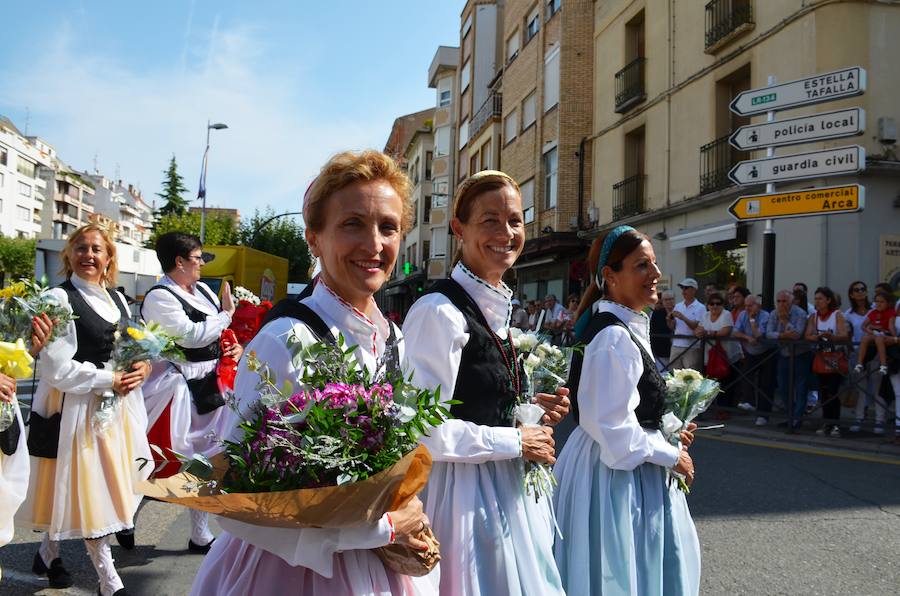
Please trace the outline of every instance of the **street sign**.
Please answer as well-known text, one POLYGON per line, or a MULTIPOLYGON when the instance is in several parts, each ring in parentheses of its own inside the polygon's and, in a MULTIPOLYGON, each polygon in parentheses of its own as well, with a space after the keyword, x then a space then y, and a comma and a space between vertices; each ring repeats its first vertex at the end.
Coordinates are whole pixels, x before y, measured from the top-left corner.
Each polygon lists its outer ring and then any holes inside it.
POLYGON ((728 177, 738 185, 750 185, 798 180, 828 176, 848 175, 857 173, 865 168, 865 151, 863 147, 854 145, 832 149, 752 160, 741 161, 730 170, 728 177))
POLYGON ((778 219, 857 212, 864 209, 865 188, 857 184, 827 187, 777 193, 741 196, 728 209, 731 215, 739 221, 748 221, 764 219, 778 219))
POLYGON ((865 129, 865 111, 859 107, 820 113, 786 120, 742 126, 733 133, 729 140, 732 146, 740 150, 752 150, 771 146, 775 147, 834 139, 862 134, 865 129))
POLYGON ((855 66, 790 82, 742 92, 730 104, 731 111, 742 116, 750 116, 771 111, 778 111, 850 97, 862 94, 866 88, 866 71, 862 67, 855 66))

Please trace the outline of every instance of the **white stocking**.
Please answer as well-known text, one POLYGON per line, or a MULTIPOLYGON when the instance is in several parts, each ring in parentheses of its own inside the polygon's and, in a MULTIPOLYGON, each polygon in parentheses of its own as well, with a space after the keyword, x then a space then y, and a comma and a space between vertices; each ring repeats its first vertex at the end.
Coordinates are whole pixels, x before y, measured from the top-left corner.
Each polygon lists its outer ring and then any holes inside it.
POLYGON ((111 596, 116 591, 125 588, 115 568, 110 548, 107 537, 96 539, 85 539, 86 548, 96 570, 100 583, 100 591, 103 596, 111 596))
POLYGON ((209 544, 214 538, 208 527, 209 514, 207 512, 190 509, 191 529, 191 540, 199 546, 203 546, 209 544))
POLYGON ((51 541, 49 538, 49 533, 44 532, 39 549, 40 556, 46 567, 49 568, 52 561, 59 557, 59 541, 51 541))

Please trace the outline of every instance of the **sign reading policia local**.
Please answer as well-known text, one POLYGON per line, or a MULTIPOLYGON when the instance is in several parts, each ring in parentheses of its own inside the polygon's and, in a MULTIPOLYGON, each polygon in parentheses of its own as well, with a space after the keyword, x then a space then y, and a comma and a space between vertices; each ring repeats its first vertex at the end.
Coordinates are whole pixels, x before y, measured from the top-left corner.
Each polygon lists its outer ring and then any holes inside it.
POLYGON ((740 93, 730 104, 731 111, 742 116, 751 116, 768 112, 785 110, 860 95, 866 91, 866 72, 863 68, 855 66, 794 81, 740 93))
POLYGON ((772 122, 742 126, 733 133, 729 139, 732 146, 743 151, 769 147, 775 147, 829 140, 862 134, 865 129, 865 111, 857 107, 847 109, 820 113, 812 115, 772 122))
POLYGON ((845 185, 776 193, 742 196, 730 205, 729 210, 732 216, 741 221, 749 221, 763 219, 777 219, 824 215, 840 213, 850 213, 860 211, 865 207, 865 188, 857 184, 845 185))

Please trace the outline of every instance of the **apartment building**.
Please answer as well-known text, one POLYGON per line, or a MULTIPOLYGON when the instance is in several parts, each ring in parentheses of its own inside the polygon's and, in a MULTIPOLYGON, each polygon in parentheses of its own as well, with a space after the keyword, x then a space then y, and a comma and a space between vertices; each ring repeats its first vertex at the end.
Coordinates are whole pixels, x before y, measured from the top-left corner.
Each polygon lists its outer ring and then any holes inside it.
POLYGON ((39 168, 39 175, 46 185, 46 193, 42 215, 41 238, 54 239, 65 239, 79 227, 90 222, 95 212, 92 200, 95 190, 94 183, 57 158, 51 158, 52 166, 39 168))
POLYGON ((116 241, 136 246, 142 246, 149 239, 153 222, 152 207, 143 201, 142 192, 130 184, 125 186, 121 180, 114 181, 100 174, 92 174, 84 173, 83 176, 94 184, 95 192, 93 199, 95 214, 93 221, 100 223, 105 220, 116 241))
POLYGON ((590 144, 581 141, 592 134, 593 18, 594 1, 589 0, 541 0, 508 2, 503 11, 501 79, 499 87, 502 93, 502 139, 500 157, 501 168, 520 184, 526 227, 526 244, 515 268, 519 297, 542 300, 547 294, 555 294, 562 302, 567 293, 580 293, 589 279, 584 262, 588 245, 577 233, 590 228, 589 205, 591 183, 590 144))
POLYGON ((54 149, 39 139, 27 139, 9 119, 0 116, 0 234, 9 237, 36 238, 40 232, 47 184, 38 174, 41 168, 51 167, 51 160, 55 153, 54 149))
POLYGON ((622 222, 632 225, 651 235, 664 277, 662 285, 672 285, 686 275, 722 285, 735 281, 759 292, 762 287, 764 222, 736 223, 726 209, 739 196, 764 191, 764 187, 737 188, 726 175, 738 160, 765 157, 765 151, 739 153, 728 144, 728 134, 743 124, 765 122, 765 115, 741 119, 730 112, 729 104, 740 91, 767 86, 770 76, 780 83, 857 65, 867 70, 868 87, 862 96, 777 113, 780 119, 858 106, 866 111, 866 130, 864 135, 777 149, 777 156, 859 143, 866 149, 866 170, 858 175, 826 177, 776 185, 778 191, 860 182, 866 189, 865 209, 858 213, 779 220, 774 224, 777 239, 775 289, 803 280, 812 288, 825 284, 842 293, 853 279, 900 283, 900 164, 896 151, 897 123, 900 118, 900 63, 895 58, 894 33, 900 28, 900 5, 875 2, 724 0, 689 2, 634 0, 607 0, 594 3, 594 40, 592 205, 597 209, 599 224, 589 237, 622 222))

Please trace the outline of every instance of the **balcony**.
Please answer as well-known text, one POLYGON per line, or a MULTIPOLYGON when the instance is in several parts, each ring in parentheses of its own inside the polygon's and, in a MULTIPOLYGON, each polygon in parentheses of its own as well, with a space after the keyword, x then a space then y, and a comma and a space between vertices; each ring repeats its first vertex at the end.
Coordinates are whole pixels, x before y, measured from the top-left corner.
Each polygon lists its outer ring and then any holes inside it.
POLYGON ((646 176, 642 174, 638 174, 625 179, 613 185, 613 219, 614 221, 634 215, 636 215, 644 211, 645 186, 646 176))
POLYGON ((646 99, 646 93, 644 81, 644 76, 646 59, 640 56, 615 74, 615 113, 623 113, 646 99))
POLYGON ((753 29, 755 25, 753 18, 752 4, 751 0, 713 0, 705 5, 705 53, 713 53, 723 46, 742 34, 753 29))
POLYGON ((728 173, 735 164, 742 160, 747 158, 746 152, 739 152, 730 145, 728 136, 724 136, 700 147, 700 194, 705 194, 723 189, 733 184, 728 177, 728 173))
POLYGON ((470 122, 468 140, 470 141, 479 135, 487 124, 500 121, 502 110, 502 94, 498 93, 491 93, 486 100, 473 116, 470 122))

